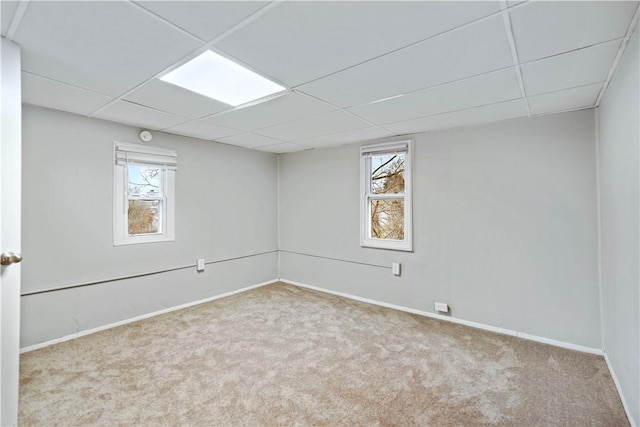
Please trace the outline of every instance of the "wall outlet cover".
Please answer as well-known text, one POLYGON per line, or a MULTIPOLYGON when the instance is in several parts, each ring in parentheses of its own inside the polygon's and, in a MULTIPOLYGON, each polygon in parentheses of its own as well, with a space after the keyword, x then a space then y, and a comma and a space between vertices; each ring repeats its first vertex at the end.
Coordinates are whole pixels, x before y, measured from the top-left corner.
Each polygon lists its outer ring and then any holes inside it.
POLYGON ((435 305, 435 310, 439 312, 449 313, 449 309, 448 305, 449 304, 436 302, 435 305))
POLYGON ((401 264, 399 263, 392 263, 392 271, 394 275, 399 276, 400 276, 401 272, 401 264))
POLYGON ((204 271, 205 267, 205 262, 204 258, 200 258, 198 259, 197 260, 197 271, 204 271))

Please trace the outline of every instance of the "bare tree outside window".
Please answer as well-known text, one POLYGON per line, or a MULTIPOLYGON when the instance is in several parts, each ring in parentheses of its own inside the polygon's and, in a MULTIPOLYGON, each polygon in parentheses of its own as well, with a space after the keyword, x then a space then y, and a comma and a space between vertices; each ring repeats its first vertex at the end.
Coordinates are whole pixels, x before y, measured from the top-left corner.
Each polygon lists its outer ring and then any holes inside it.
POLYGON ((128 208, 128 226, 129 234, 133 235, 140 234, 148 234, 160 232, 159 228, 158 201, 130 200, 128 208))
POLYGON ((129 179, 129 195, 152 195, 159 194, 161 183, 161 169, 159 168, 141 165, 128 165, 129 179))
POLYGON ((129 194, 128 201, 128 231, 130 235, 148 234, 161 233, 160 220, 162 201, 162 169, 155 167, 133 164, 135 165, 128 165, 128 190, 129 194))
MULTIPOLYGON (((371 238, 400 240, 404 240, 404 199, 372 199, 370 208, 371 222, 371 238)), ((392 155, 373 156, 371 160, 371 194, 403 194, 405 190, 405 181, 404 177, 405 167, 405 154, 396 154, 392 155)))
POLYGON ((178 162, 178 155, 176 151, 153 146, 114 141, 114 229, 113 238, 115 246, 135 244, 175 241, 175 185, 178 162))
POLYGON ((380 248, 393 250, 412 251, 412 175, 411 168, 412 164, 413 140, 407 140, 367 145, 360 147, 361 193, 361 216, 360 243, 362 247, 380 248))

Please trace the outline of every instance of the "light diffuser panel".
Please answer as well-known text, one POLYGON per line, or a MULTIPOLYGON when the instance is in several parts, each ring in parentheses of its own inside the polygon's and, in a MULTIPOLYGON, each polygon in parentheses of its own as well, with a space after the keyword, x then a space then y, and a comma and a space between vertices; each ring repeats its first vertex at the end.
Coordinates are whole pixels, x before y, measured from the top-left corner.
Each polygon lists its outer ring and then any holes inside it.
POLYGON ((237 106, 281 91, 285 88, 263 77, 228 59, 211 51, 207 51, 162 77, 162 80, 233 106, 237 106))

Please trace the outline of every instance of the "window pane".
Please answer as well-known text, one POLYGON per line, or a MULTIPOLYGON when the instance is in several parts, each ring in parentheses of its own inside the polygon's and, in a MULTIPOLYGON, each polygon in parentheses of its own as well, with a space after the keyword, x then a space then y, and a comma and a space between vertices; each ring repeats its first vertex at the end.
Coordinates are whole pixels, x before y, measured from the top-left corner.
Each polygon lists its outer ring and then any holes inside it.
POLYGON ((371 193, 375 194, 394 193, 404 193, 405 189, 404 175, 405 167, 405 153, 399 153, 401 154, 374 156, 371 157, 371 193))
POLYGON ((404 240, 404 200, 372 200, 370 203, 371 226, 370 233, 371 238, 404 240))
POLYGON ((162 195, 162 169, 157 167, 133 164, 127 165, 128 175, 128 187, 129 195, 145 197, 162 195))
POLYGON ((152 234, 161 232, 160 227, 160 210, 161 202, 157 200, 129 200, 128 211, 128 232, 130 235, 145 234, 152 234))

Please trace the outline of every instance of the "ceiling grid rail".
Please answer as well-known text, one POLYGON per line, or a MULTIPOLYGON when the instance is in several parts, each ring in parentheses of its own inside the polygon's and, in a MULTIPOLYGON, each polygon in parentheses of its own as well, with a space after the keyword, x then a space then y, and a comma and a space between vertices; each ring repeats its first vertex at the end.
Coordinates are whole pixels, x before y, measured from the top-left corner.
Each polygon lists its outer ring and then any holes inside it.
MULTIPOLYGON (((144 81, 103 105, 88 115, 88 117, 92 117, 96 114, 105 109, 141 88, 148 83, 174 70, 189 60, 210 49, 217 43, 255 20, 278 5, 283 1, 273 1, 236 24, 221 34, 180 59, 144 81)), ((138 6, 152 16, 170 24, 174 28, 176 25, 142 7, 138 6)), ((270 76, 264 76, 286 87, 287 86, 270 76)), ((235 58, 233 58, 234 61, 240 63, 247 68, 252 69, 247 64, 243 64, 235 58)), ((263 75, 265 73, 258 73, 263 75)))
POLYGON ((474 5, 418 6, 352 6, 302 7, 300 3, 283 0, 256 2, 253 6, 175 5, 127 0, 100 7, 50 6, 56 3, 20 0, 4 6, 3 35, 23 47, 24 103, 206 140, 255 149, 273 146, 274 153, 299 147, 321 148, 372 139, 598 107, 640 19, 639 2, 542 2, 501 0, 474 5), (209 50, 279 85, 279 92, 233 106, 196 96, 197 91, 179 91, 158 81, 209 50), (435 23, 427 30, 415 25, 428 17, 435 23), (145 36, 136 44, 132 38, 143 28, 145 36), (336 27, 332 34, 325 32, 329 23, 336 27), (379 27, 386 22, 390 25, 385 33, 379 27), (214 17, 220 25, 210 26, 214 17))
MULTIPOLYGON (((368 59, 330 73, 299 84, 292 87, 294 89, 299 87, 331 76, 359 66, 387 56, 391 54, 396 53, 424 42, 433 40, 451 33, 468 27, 491 19, 502 14, 502 10, 501 10, 470 21, 464 24, 446 30, 439 33, 416 41, 368 59)), ((528 2, 524 2, 510 7, 512 9, 519 7, 527 3, 528 2)))
MULTIPOLYGON (((218 36, 155 75, 143 82, 89 114, 88 117, 92 117, 96 114, 115 103, 122 100, 129 95, 155 79, 171 71, 210 48, 214 48, 214 45, 260 17, 274 7, 284 2, 280 0, 272 2, 218 36)), ((401 47, 350 66, 291 87, 278 80, 262 72, 258 73, 283 86, 290 90, 312 82, 372 61, 429 40, 435 39, 450 33, 490 19, 502 14, 502 11, 498 11, 426 38, 422 39, 401 47)), ((233 110, 227 110, 191 120, 181 124, 186 125, 192 123, 198 120, 205 120, 233 110)), ((255 72, 259 71, 235 58, 232 59, 255 72)), ((167 22, 176 27, 174 24, 140 7, 155 17, 167 22)), ((525 2, 509 7, 512 9, 519 7, 527 3, 525 2)), ((229 56, 226 52, 216 49, 219 53, 229 56)), ((343 108, 333 105, 338 109, 343 110, 343 108)), ((243 108, 244 105, 235 108, 243 108)), ((265 100, 258 100, 261 102, 265 100)))
POLYGON ((500 0, 500 4, 502 16, 506 34, 510 48, 517 80, 521 91, 522 98, 525 104, 528 117, 531 117, 531 109, 527 97, 521 70, 517 49, 510 18, 508 5, 506 0, 500 0))
POLYGON ((6 39, 13 41, 18 28, 20 25, 29 5, 29 0, 19 0, 18 7, 12 19, 6 34, 6 39))
MULTIPOLYGON (((322 100, 307 93, 296 90, 300 87, 316 81, 350 69, 422 43, 451 33, 470 26, 490 19, 500 15, 503 11, 498 11, 431 36, 400 47, 336 71, 296 85, 287 90, 272 97, 263 98, 248 104, 238 106, 231 109, 221 111, 187 121, 180 125, 187 125, 202 120, 206 120, 234 111, 258 104, 292 92, 318 100, 338 110, 343 111, 380 129, 390 131, 381 125, 377 125, 348 110, 359 105, 355 105, 347 107, 341 107, 324 100, 322 100)), ((407 92, 406 94, 416 92, 430 88, 430 87, 407 92)), ((266 76, 286 87, 289 87, 283 83, 268 76, 266 76)), ((216 43, 223 38, 222 36, 217 39, 208 44, 216 43)), ((447 82, 431 87, 435 87, 455 82, 447 82)), ((512 8, 521 6, 526 2, 510 7, 512 8)), ((376 100, 361 105, 365 105, 380 101, 376 100)), ((129 92, 136 91, 136 87, 129 92)), ((471 77, 456 80, 464 80, 471 77)), ((98 112, 100 111, 94 111, 92 115, 98 112)), ((404 93, 397 96, 406 95, 404 93)), ((100 109, 108 107, 106 105, 100 109)), ((488 74, 489 72, 480 74, 488 74)), ((161 130, 169 129, 169 127, 161 130)), ((121 98, 127 95, 126 93, 121 98)))
POLYGON ((636 10, 635 14, 630 23, 629 26, 610 69, 596 100, 595 107, 599 107, 600 103, 613 76, 621 59, 625 49, 638 23, 640 16, 640 4, 636 10))

